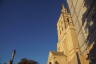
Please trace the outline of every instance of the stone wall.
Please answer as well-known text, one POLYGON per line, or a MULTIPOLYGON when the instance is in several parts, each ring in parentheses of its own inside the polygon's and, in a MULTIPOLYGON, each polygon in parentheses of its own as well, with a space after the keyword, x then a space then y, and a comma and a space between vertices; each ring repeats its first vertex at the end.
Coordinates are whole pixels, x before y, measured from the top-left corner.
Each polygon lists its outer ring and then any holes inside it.
MULTIPOLYGON (((72 18, 72 20, 75 26, 76 32, 78 35, 79 45, 80 51, 81 49, 81 54, 82 54, 88 50, 86 49, 90 49, 91 48, 91 50, 89 50, 88 56, 90 57, 89 59, 91 59, 91 60, 90 63, 96 62, 93 60, 95 59, 92 59, 91 58, 92 57, 94 57, 95 53, 96 54, 95 50, 96 46, 95 48, 96 44, 96 0, 67 0, 67 1, 69 8, 72 18)), ((96 61, 96 56, 95 58, 96 61)))

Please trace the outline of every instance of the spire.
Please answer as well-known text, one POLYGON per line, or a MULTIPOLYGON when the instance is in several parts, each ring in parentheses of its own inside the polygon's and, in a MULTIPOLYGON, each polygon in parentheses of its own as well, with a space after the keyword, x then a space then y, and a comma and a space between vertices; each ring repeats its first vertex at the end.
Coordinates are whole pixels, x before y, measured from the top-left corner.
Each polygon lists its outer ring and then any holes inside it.
POLYGON ((63 3, 61 7, 61 12, 64 13, 68 12, 66 11, 68 10, 64 7, 63 3))
POLYGON ((64 4, 62 4, 62 9, 65 9, 64 4))

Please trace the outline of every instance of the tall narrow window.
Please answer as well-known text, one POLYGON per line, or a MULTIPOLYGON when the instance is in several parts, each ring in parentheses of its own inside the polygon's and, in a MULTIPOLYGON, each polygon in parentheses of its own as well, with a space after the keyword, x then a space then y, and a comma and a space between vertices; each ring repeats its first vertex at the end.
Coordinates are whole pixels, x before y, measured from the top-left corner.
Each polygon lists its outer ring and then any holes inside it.
POLYGON ((69 18, 67 18, 67 21, 69 25, 69 18))
POLYGON ((61 34, 61 29, 60 31, 60 36, 61 34))

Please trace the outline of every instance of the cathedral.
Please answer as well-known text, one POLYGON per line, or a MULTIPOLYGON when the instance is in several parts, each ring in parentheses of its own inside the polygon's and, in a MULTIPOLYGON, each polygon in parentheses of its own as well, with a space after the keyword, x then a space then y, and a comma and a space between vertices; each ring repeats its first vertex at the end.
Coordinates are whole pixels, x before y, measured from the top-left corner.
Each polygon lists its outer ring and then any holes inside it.
MULTIPOLYGON (((80 60, 80 50, 79 49, 77 36, 76 31, 74 27, 74 25, 72 19, 70 15, 67 11, 68 10, 63 7, 65 6, 62 6, 61 14, 58 21, 57 26, 58 36, 57 51, 58 52, 51 51, 49 52, 48 63, 49 64, 80 64, 81 63, 80 60)), ((82 56, 84 57, 83 59, 85 60, 86 64, 88 64, 88 62, 85 58, 86 58, 86 56, 82 56)))
POLYGON ((67 0, 68 5, 69 9, 64 7, 63 5, 61 11, 57 24, 58 38, 57 47, 57 51, 50 51, 49 53, 48 60, 47 64, 96 64, 96 49, 95 51, 96 47, 96 16, 95 12, 96 14, 96 9, 95 4, 96 6, 96 0, 94 0, 90 1, 90 5, 89 2, 88 4, 89 0, 88 1, 82 0, 67 0), (88 6, 89 4, 89 8, 86 7, 86 5, 88 6))

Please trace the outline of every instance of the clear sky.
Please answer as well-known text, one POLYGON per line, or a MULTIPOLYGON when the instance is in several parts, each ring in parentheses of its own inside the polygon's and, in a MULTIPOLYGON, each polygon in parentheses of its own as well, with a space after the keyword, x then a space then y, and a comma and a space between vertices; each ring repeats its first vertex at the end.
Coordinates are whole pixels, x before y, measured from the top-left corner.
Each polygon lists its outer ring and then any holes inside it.
POLYGON ((16 49, 16 53, 15 60, 13 61, 17 62, 20 61, 21 58, 25 58, 32 59, 37 61, 41 64, 45 64, 47 63, 48 55, 49 51, 52 50, 56 50, 57 38, 57 34, 56 25, 60 12, 60 8, 62 3, 65 3, 65 0, 0 0, 0 63, 3 62, 7 62, 9 61, 11 57, 11 53, 13 49, 16 49))

